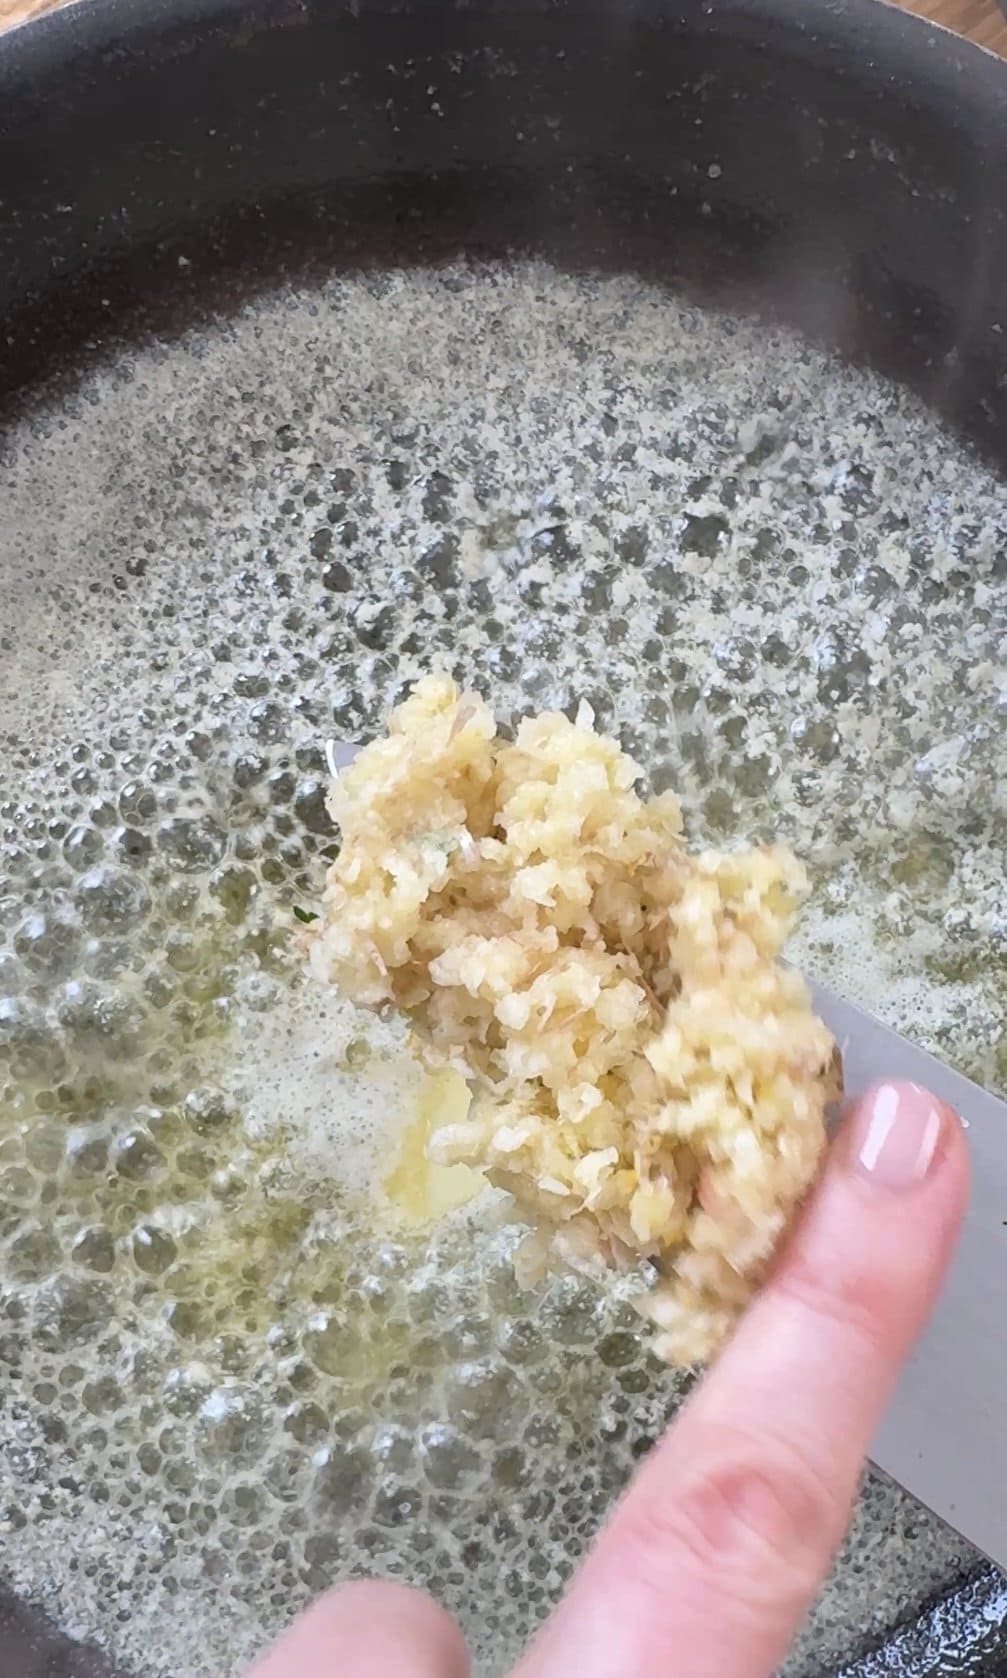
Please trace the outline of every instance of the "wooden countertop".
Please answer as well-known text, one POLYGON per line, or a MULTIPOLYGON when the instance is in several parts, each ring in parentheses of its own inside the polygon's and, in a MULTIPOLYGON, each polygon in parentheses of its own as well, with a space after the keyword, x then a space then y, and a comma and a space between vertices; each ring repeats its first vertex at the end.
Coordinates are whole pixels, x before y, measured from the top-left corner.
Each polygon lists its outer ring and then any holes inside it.
MULTIPOLYGON (((897 0, 907 9, 956 31, 1007 58, 1007 20, 992 0, 897 0)), ((0 16, 5 1, 0 0, 0 16)))
MULTIPOLYGON (((938 22, 1007 57, 1007 21, 993 0, 896 0, 900 4, 922 16, 938 22)), ((61 0, 0 0, 0 29, 52 8, 61 0)), ((809 7, 815 0, 806 0, 809 7)))

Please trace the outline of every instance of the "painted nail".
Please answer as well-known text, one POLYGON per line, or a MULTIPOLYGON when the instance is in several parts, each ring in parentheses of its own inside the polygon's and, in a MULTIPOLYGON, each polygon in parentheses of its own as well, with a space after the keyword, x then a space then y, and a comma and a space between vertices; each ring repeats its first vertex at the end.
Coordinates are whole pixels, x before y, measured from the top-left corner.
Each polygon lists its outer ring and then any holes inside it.
POLYGON ((926 1089, 911 1083, 885 1083, 868 1092, 858 1104, 851 1121, 853 1160, 859 1174, 887 1188, 904 1189, 922 1181, 932 1165, 949 1112, 926 1089))

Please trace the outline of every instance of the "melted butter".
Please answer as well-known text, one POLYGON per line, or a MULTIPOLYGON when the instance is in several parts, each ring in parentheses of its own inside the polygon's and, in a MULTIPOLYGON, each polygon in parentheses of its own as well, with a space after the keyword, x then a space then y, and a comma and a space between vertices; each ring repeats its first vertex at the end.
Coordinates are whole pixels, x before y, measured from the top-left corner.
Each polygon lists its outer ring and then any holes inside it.
MULTIPOLYGON (((319 740, 376 733, 398 683, 429 667, 433 647, 491 678, 494 702, 517 712, 564 708, 589 691, 598 716, 682 799, 704 843, 781 834, 814 864, 820 886, 791 957, 972 1073, 1006 1082, 1002 832, 995 825, 1001 487, 899 393, 759 328, 702 315, 632 281, 435 271, 343 281, 265 301, 195 339, 133 351, 129 366, 96 369, 68 410, 5 432, 3 581, 17 640, 0 669, 9 740, 0 771, 0 1355, 6 1412, 0 1475, 7 1583, 106 1644, 116 1670, 210 1678, 242 1669, 301 1604, 342 1576, 383 1573, 427 1586, 463 1619, 486 1678, 509 1667, 670 1408, 669 1383, 616 1303, 576 1276, 523 1296, 513 1277, 512 1236, 476 1210, 437 1220, 422 1149, 404 1189, 394 1229, 385 1189, 427 1098, 398 1035, 310 990, 290 949, 289 906, 315 904, 330 851, 319 740), (439 586, 425 561, 453 542, 491 590, 439 586)), ((874 1482, 799 1662, 806 1673, 837 1664, 961 1573, 959 1543, 891 1487, 874 1482)))
POLYGON ((392 1213, 400 1222, 415 1228, 424 1226, 470 1202, 485 1188, 484 1178, 464 1165, 444 1166, 433 1163, 426 1155, 431 1132, 442 1125, 464 1122, 471 1098, 466 1083, 458 1072, 444 1069, 425 1078, 419 1092, 415 1115, 404 1131, 396 1164, 384 1185, 392 1213))

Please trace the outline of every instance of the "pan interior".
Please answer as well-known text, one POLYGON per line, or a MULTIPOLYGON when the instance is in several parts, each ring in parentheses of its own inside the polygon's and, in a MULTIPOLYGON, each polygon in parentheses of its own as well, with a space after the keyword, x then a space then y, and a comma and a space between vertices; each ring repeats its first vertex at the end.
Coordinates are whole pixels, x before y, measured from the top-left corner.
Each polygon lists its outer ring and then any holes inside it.
MULTIPOLYGON (((373 1570, 428 1585, 464 1620, 484 1675, 502 1672, 553 1601, 604 1511, 680 1396, 681 1385, 648 1356, 624 1303, 572 1278, 522 1297, 507 1262, 514 1236, 487 1197, 432 1227, 412 1227, 378 1194, 403 1126, 426 1099, 394 1033, 309 990, 292 949, 297 909, 311 908, 334 837, 323 806, 325 739, 367 737, 408 682, 435 664, 480 688, 503 713, 589 701, 658 786, 679 789, 693 839, 785 837, 809 860, 816 887, 796 953, 832 983, 982 1081, 1005 1084, 1002 742, 1007 691, 1000 641, 1007 591, 1001 485, 908 394, 774 331, 693 308, 631 279, 576 278, 528 265, 389 272, 274 293, 225 321, 118 357, 8 431, 0 453, 3 753, 0 768, 0 1234, 0 1345, 7 1414, 0 1483, 10 1584, 141 1678, 235 1671, 306 1599, 335 1578, 373 1570)), ((845 1553, 792 1665, 802 1673, 845 1658, 972 1565, 967 1547, 895 1488, 870 1478, 845 1553)))

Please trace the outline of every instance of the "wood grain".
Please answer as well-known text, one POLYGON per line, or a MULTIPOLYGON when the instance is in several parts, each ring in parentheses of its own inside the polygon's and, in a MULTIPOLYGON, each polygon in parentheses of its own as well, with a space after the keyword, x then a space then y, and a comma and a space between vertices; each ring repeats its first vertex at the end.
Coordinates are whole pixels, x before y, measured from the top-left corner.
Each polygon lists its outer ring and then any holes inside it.
MULTIPOLYGON (((1007 21, 993 0, 896 0, 908 10, 943 24, 1007 58, 1007 21)), ((0 0, 0 29, 54 8, 61 0, 0 0)), ((806 0, 810 6, 815 0, 806 0)))
POLYGON ((997 5, 988 0, 898 0, 908 9, 923 17, 942 24, 1007 58, 1007 21, 997 5))

